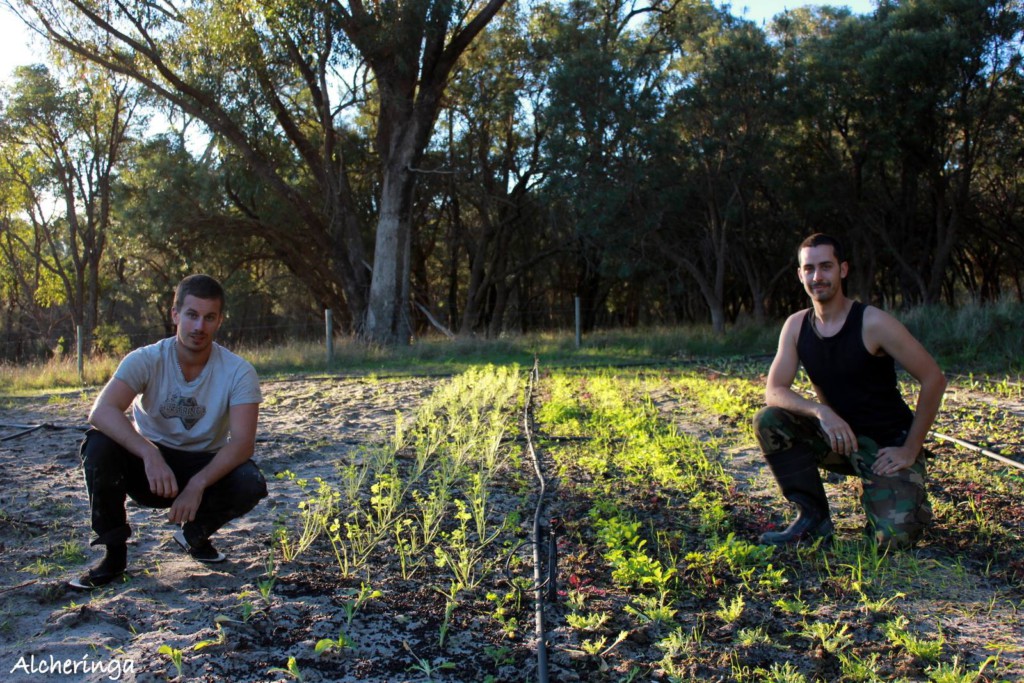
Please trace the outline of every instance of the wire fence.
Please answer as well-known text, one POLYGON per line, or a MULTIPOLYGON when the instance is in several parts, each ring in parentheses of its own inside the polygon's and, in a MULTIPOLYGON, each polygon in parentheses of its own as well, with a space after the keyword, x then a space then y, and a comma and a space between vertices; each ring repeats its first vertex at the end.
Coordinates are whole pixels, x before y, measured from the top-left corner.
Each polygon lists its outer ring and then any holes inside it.
MULTIPOLYGON (((68 324, 54 325, 49 331, 11 325, 0 326, 0 362, 16 364, 31 363, 80 355, 123 355, 132 349, 154 343, 175 333, 174 326, 168 322, 156 324, 142 324, 125 320, 119 325, 103 325, 87 335, 80 327, 72 330, 68 324)), ((293 343, 323 343, 330 348, 334 340, 354 336, 351 326, 329 310, 324 310, 322 319, 252 321, 227 318, 217 334, 217 341, 228 348, 253 348, 278 346, 293 343)), ((578 298, 567 306, 545 306, 534 309, 515 308, 506 312, 499 330, 494 330, 485 319, 473 333, 486 336, 546 331, 575 333, 578 345, 585 324, 595 329, 614 329, 631 326, 632 321, 608 311, 587 311, 578 298)), ((410 326, 416 337, 460 332, 447 316, 436 313, 429 315, 414 312, 410 317, 410 326)))
MULTIPOLYGON (((26 364, 55 359, 76 358, 80 375, 86 356, 123 356, 130 350, 154 343, 176 333, 172 324, 134 326, 130 331, 102 328, 91 334, 86 334, 80 325, 72 335, 64 331, 47 334, 16 333, 9 330, 0 340, 0 363, 26 364)), ((323 311, 323 320, 314 320, 248 324, 227 319, 217 333, 217 342, 229 348, 255 348, 279 346, 294 343, 316 343, 324 345, 329 360, 332 356, 335 339, 350 337, 353 331, 338 323, 330 309, 323 311)), ((558 315, 548 306, 544 312, 545 324, 536 327, 544 331, 574 332, 577 348, 581 343, 584 313, 580 300, 576 299, 568 316, 560 310, 558 315)), ((449 331, 432 316, 416 320, 413 327, 425 335, 449 331)), ((527 332, 525 326, 514 332, 527 332)))
MULTIPOLYGON (((72 335, 65 333, 49 335, 26 333, 10 333, 0 340, 0 361, 10 363, 29 362, 62 357, 76 353, 80 348, 91 353, 104 354, 112 353, 121 355, 127 350, 147 345, 173 335, 175 330, 158 324, 113 336, 106 334, 84 334, 80 328, 72 335)), ((227 347, 273 345, 298 341, 303 342, 322 340, 324 333, 323 323, 318 325, 302 324, 239 326, 226 325, 217 333, 217 341, 227 347)))

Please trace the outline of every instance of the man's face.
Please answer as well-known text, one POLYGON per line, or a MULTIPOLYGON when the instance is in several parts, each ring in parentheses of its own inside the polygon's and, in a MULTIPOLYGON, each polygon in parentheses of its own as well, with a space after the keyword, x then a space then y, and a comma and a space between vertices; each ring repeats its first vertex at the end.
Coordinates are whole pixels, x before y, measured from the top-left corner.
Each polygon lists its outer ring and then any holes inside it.
POLYGON ((848 265, 845 261, 841 264, 837 261, 832 245, 821 245, 814 247, 803 247, 799 253, 799 262, 798 275, 808 294, 814 301, 827 302, 841 292, 841 280, 846 277, 848 270, 848 265))
POLYGON ((194 352, 202 352, 210 347, 223 320, 220 299, 202 299, 189 294, 184 299, 180 311, 172 308, 172 320, 177 326, 177 341, 186 348, 194 352))

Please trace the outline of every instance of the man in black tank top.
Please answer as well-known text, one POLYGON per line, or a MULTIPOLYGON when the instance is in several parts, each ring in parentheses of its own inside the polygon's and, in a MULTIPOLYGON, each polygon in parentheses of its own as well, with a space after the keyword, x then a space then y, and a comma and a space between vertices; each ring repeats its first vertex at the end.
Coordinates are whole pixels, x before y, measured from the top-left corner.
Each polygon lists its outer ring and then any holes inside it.
POLYGON ((859 477, 862 485, 861 499, 867 519, 866 532, 882 546, 908 547, 916 541, 933 516, 924 486, 926 477, 924 441, 934 421, 947 381, 931 355, 896 319, 877 308, 846 298, 841 286, 849 268, 837 239, 818 233, 807 238, 798 249, 798 275, 812 301, 812 307, 791 315, 783 326, 776 355, 767 378, 766 405, 754 418, 755 432, 767 462, 785 498, 796 505, 799 514, 785 531, 763 533, 761 543, 777 545, 832 538, 833 526, 818 467, 859 477), (910 410, 899 391, 895 368, 897 362, 921 384, 915 412, 910 410), (812 383, 818 400, 803 397, 791 387, 801 363, 812 383))

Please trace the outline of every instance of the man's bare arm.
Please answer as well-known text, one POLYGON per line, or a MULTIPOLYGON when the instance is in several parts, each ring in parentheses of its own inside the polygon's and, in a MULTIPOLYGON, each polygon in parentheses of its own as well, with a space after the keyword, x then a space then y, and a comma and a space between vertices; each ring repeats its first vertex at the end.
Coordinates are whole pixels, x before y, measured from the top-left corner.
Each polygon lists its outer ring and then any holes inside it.
POLYGON ((878 460, 875 465, 875 472, 879 474, 890 474, 913 464, 922 448, 937 415, 947 383, 945 376, 934 359, 898 320, 877 308, 869 307, 865 312, 865 334, 868 350, 872 352, 883 351, 892 357, 921 385, 913 420, 903 446, 880 449, 878 460))
POLYGON ((156 445, 140 434, 126 414, 137 393, 124 381, 114 377, 109 381, 95 401, 88 418, 89 424, 99 430, 142 460, 144 464, 150 489, 154 494, 167 498, 172 498, 178 494, 176 479, 156 445))

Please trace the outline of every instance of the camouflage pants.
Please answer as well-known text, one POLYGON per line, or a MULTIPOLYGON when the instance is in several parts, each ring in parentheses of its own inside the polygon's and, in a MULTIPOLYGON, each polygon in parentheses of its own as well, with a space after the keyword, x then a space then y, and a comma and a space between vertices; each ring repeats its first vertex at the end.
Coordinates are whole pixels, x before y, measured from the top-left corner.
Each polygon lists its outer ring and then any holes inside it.
POLYGON ((819 467, 845 475, 856 476, 860 479, 862 491, 860 499, 867 518, 867 533, 872 534, 879 546, 909 547, 915 542, 932 519, 932 512, 925 488, 926 477, 925 450, 921 451, 914 463, 890 476, 878 476, 871 471, 880 447, 901 445, 905 434, 889 443, 876 443, 872 438, 857 435, 859 449, 847 457, 833 451, 817 420, 794 414, 780 408, 765 407, 754 416, 754 430, 763 453, 769 455, 798 447, 808 448, 813 454, 819 467))

